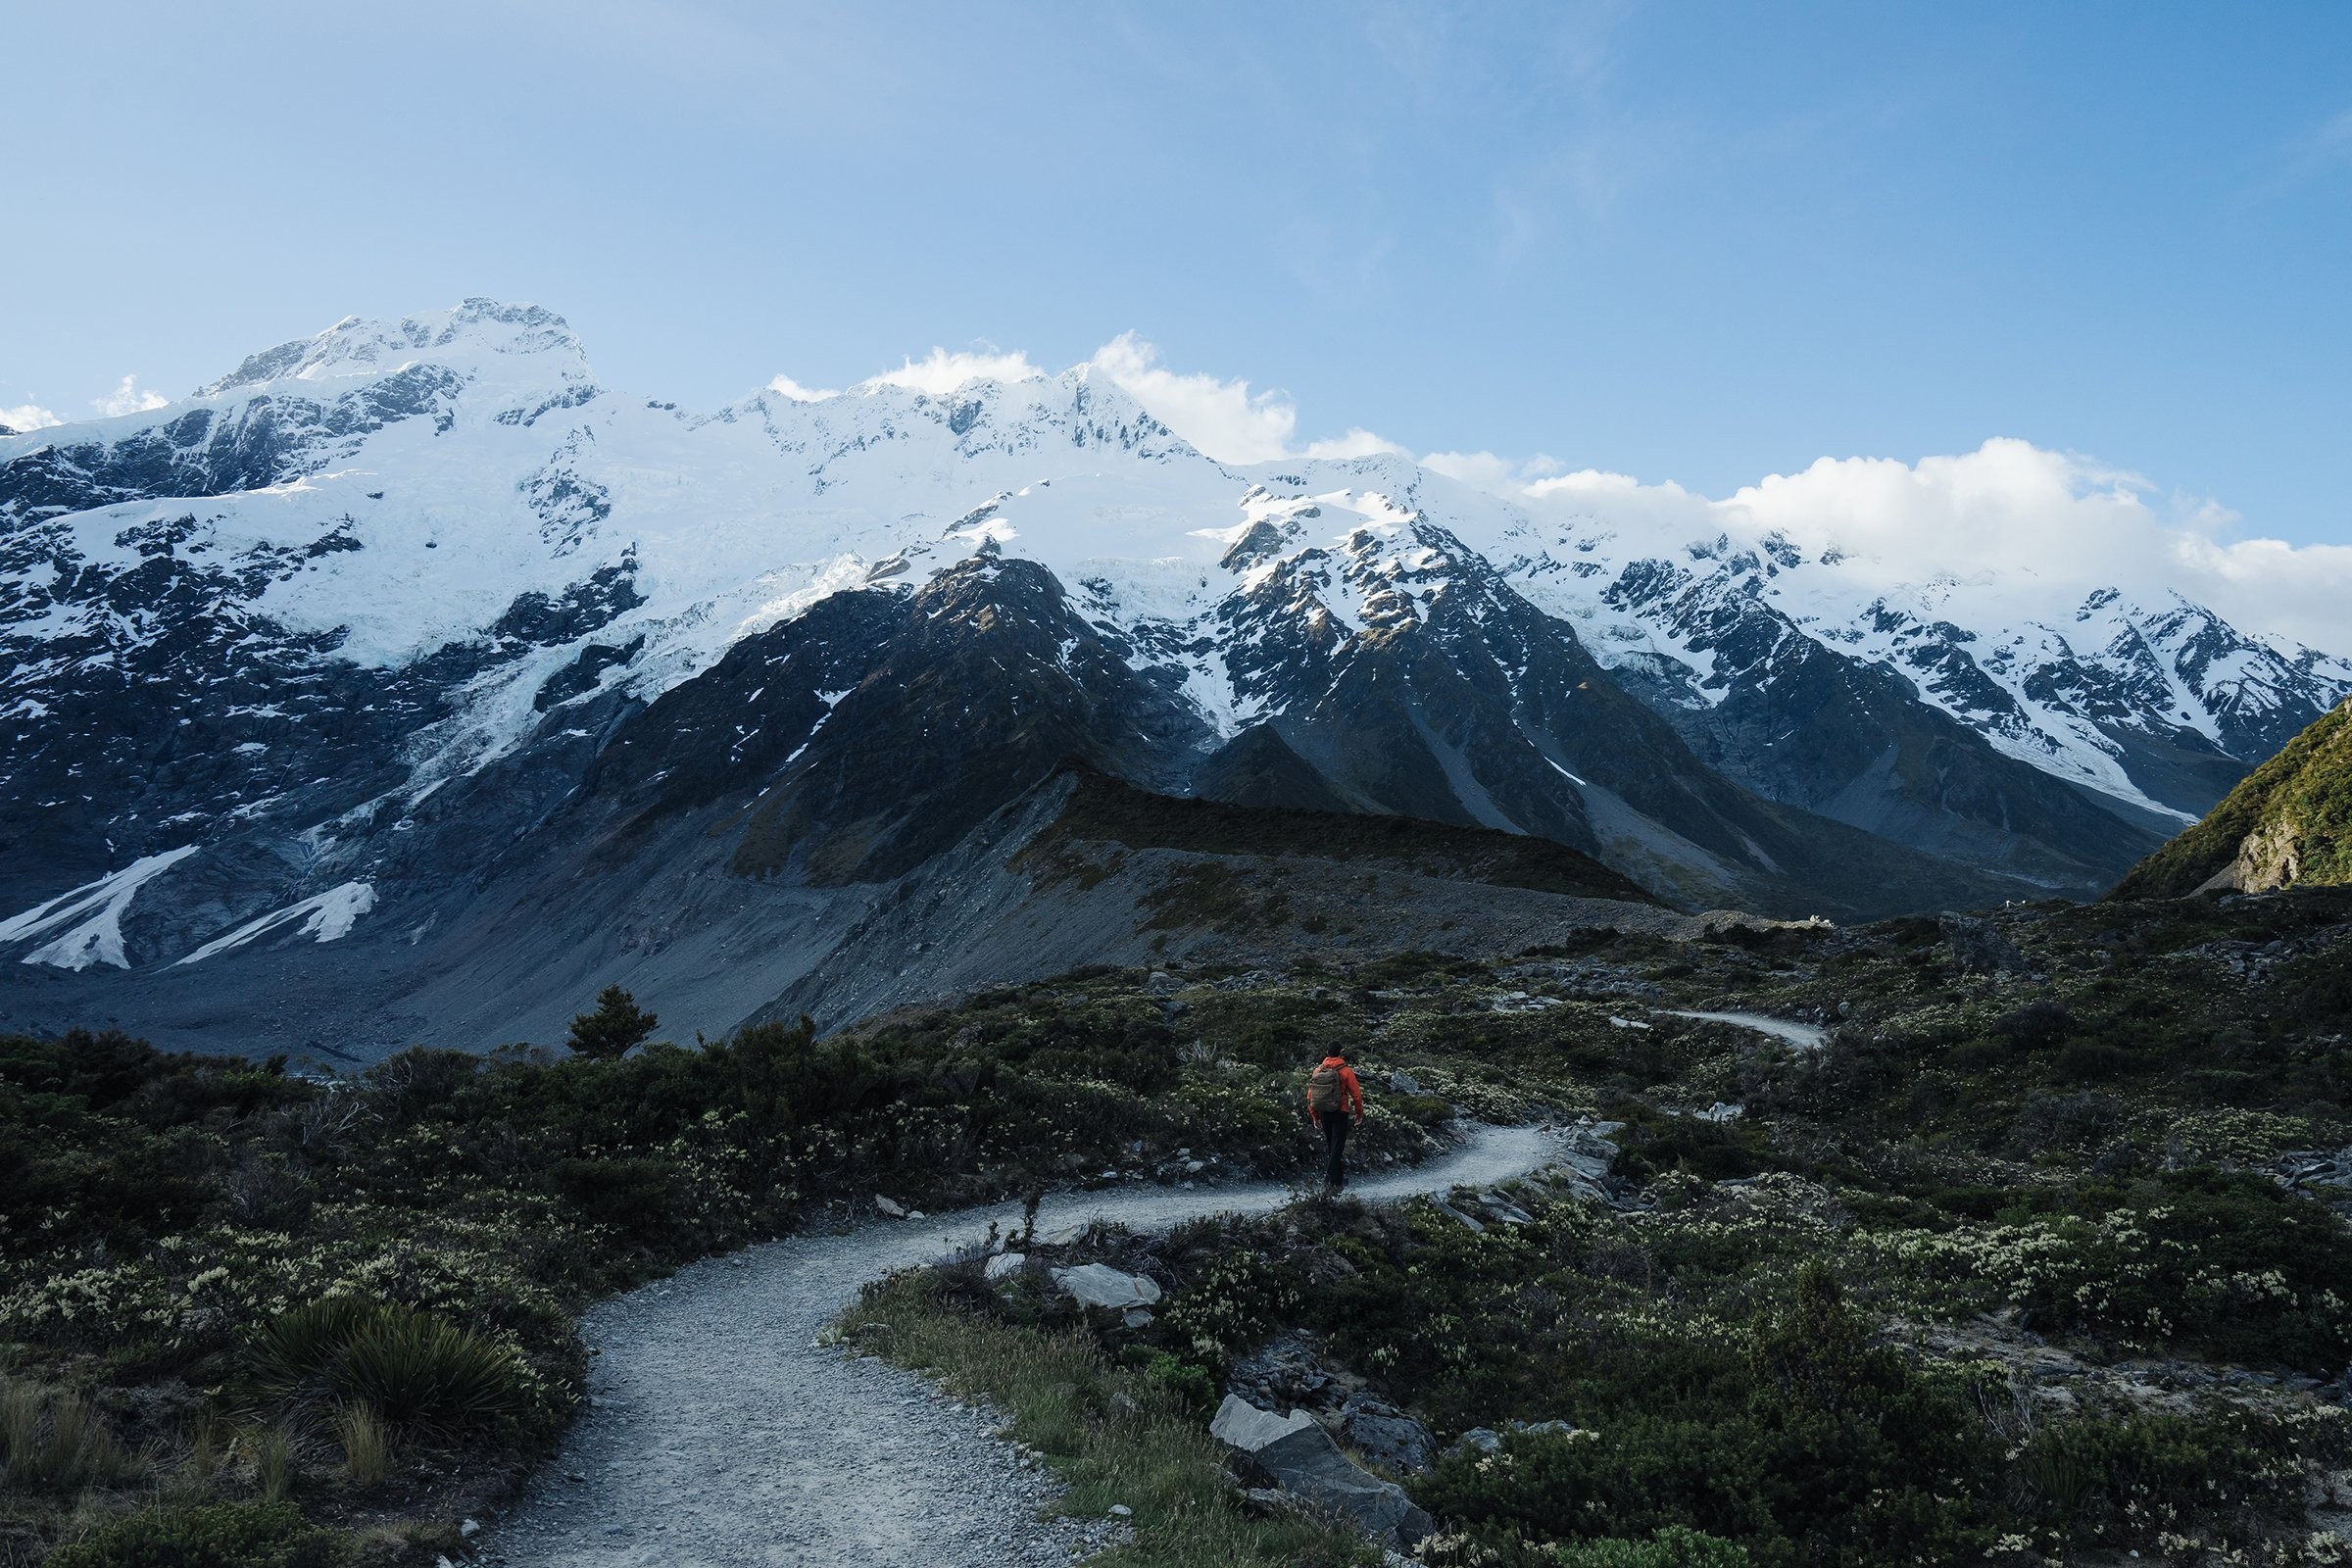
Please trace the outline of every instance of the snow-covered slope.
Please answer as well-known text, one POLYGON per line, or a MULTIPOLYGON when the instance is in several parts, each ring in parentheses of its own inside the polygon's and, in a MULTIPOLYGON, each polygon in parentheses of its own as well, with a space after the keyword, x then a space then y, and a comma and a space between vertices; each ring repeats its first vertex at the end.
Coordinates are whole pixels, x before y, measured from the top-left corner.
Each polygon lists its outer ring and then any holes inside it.
MULTIPOLYGON (((2022 562, 1967 581, 1890 582, 1867 561, 1722 531, 1705 538, 1493 497, 1396 455, 1233 466, 1205 458, 1096 368, 931 394, 879 382, 810 402, 770 390, 707 415, 603 388, 565 323, 540 308, 476 301, 390 323, 353 319, 268 352, 168 408, 0 438, 0 950, 47 968, 176 964, 184 975, 394 927, 414 887, 473 873, 612 775, 615 737, 791 811, 883 811, 874 780, 843 781, 914 708, 867 680, 919 687, 917 662, 988 658, 956 702, 1010 692, 1005 746, 1033 746, 1028 702, 1109 764, 1177 790, 1221 747, 1324 801, 1548 834, 1600 853, 1673 897, 1798 901, 1895 844, 1966 868, 1936 892, 1914 858, 1886 876, 1926 899, 2003 887, 2090 889, 2153 845, 2150 823, 2193 812, 2352 686, 2352 662, 2239 631, 2181 599, 2106 590, 2054 606, 2022 562), (819 685, 722 687, 744 719, 679 695, 742 648, 833 601, 857 605, 775 656, 819 685), (640 729, 649 712, 681 729, 657 746, 640 729), (991 639, 1009 616, 1044 638, 991 639), (1019 560, 1039 577, 971 571, 1019 560), (930 603, 937 636, 904 618, 930 603)), ((993 797, 932 808, 958 824, 1003 804, 993 797)))
MULTIPOLYGON (((1485 545, 1498 567, 1537 604, 1573 621, 1605 665, 1637 668, 1671 685, 1681 707, 1712 708, 1772 677, 1773 653, 1796 638, 1902 676, 1925 702, 1984 737, 1999 753, 2131 806, 2183 822, 2205 809, 2243 766, 2268 756, 2352 686, 2352 659, 2235 629, 2211 611, 2162 587, 2076 589, 2042 579, 2032 562, 1990 562, 1969 577, 1890 578, 1878 561, 1827 549, 1810 555, 1777 529, 1680 537, 1667 526, 1612 519, 1596 508, 1561 514, 1548 508, 1516 519, 1485 545), (1745 659, 1734 645, 1758 641, 1745 659)), ((2144 575, 2139 563, 2116 564, 2130 578, 2144 575)))

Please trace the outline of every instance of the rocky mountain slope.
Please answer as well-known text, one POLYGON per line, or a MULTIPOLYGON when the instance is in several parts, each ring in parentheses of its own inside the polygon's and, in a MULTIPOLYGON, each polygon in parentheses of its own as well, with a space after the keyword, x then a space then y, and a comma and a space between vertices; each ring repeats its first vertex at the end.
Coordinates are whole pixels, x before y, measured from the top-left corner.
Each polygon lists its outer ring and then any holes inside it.
MULTIPOLYGON (((847 963, 841 936, 922 886, 967 909, 939 867, 1005 874, 1065 759, 1152 791, 1263 808, 1386 813, 1547 839, 1593 857, 1667 904, 1843 917, 2103 888, 2352 683, 2343 660, 2243 634, 2188 604, 2084 603, 2066 636, 1951 584, 1853 604, 1850 564, 1763 540, 1642 541, 1592 520, 1535 514, 1394 456, 1230 466, 1205 458, 1095 368, 933 395, 880 382, 808 403, 770 390, 706 416, 603 388, 566 324, 543 309, 479 301, 395 322, 351 321, 270 351, 164 410, 0 438, 0 1015, 30 1025, 108 1015, 216 1043, 258 1011, 325 1046, 449 1031, 472 1044, 539 1028, 608 977, 682 998, 719 1028, 847 963)), ((1099 939, 1126 943, 1152 915, 1133 900, 1099 939)))
POLYGON ((2115 896, 2129 898, 2179 897, 2214 889, 2267 891, 2291 886, 2352 883, 2352 701, 2323 716, 2243 780, 2211 813, 2143 861, 2117 887, 2115 896))

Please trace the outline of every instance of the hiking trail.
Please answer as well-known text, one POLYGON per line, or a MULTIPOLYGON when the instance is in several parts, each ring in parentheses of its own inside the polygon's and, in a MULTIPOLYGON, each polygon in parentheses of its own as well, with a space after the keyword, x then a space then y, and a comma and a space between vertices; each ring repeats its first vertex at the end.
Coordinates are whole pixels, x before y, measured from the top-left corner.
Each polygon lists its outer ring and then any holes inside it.
MULTIPOLYGON (((803 1234, 683 1267, 673 1276, 595 1306, 582 1325, 591 1348, 590 1407, 502 1518, 485 1531, 482 1560, 491 1564, 714 1568, 781 1565, 947 1568, 1068 1564, 1074 1553, 1120 1539, 1127 1527, 1107 1521, 1037 1517, 1060 1487, 992 1432, 1002 1417, 939 1396, 921 1377, 815 1341, 868 1281, 982 1242, 992 1221, 1004 1233, 1019 1226, 1017 1201, 834 1234, 803 1234)), ((1270 1212, 1298 1195, 1296 1187, 1267 1183, 1196 1190, 1151 1186, 1048 1195, 1037 1217, 1041 1235, 1098 1218, 1155 1232, 1202 1215, 1270 1212)), ((1456 1147, 1420 1165, 1362 1176, 1348 1191, 1373 1201, 1509 1181, 1544 1165, 1558 1146, 1544 1128, 1474 1126, 1456 1147)))

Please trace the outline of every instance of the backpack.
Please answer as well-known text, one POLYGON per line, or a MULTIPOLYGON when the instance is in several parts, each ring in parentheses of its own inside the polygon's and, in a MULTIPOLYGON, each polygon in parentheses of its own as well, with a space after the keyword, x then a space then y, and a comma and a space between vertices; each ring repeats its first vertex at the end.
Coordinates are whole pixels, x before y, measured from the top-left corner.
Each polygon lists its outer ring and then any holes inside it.
POLYGON ((1307 1097, 1310 1106, 1317 1112, 1338 1112, 1344 1108, 1346 1097, 1342 1068, 1327 1064, 1320 1064, 1311 1071, 1307 1083, 1307 1097))

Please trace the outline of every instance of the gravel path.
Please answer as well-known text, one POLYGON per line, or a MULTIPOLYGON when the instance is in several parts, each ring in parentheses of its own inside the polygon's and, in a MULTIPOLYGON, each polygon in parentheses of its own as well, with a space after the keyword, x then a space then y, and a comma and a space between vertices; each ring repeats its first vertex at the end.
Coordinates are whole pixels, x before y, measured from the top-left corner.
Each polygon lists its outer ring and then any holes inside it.
POLYGON ((1775 1036, 1804 1049, 1819 1049, 1826 1039, 1827 1031, 1824 1027, 1753 1013, 1734 1011, 1699 1011, 1661 1009, 1664 1015, 1726 1023, 1755 1030, 1775 1036))
MULTIPOLYGON (((842 1565, 941 1568, 1067 1563, 1075 1552, 1115 1540, 1106 1522, 1037 1518, 1058 1488, 994 1433, 1002 1418, 940 1397, 913 1375, 814 1343, 864 1282, 982 1240, 990 1222, 1016 1229, 1019 1205, 1004 1204, 837 1235, 803 1235, 685 1268, 669 1279, 597 1306, 583 1326, 593 1348, 591 1407, 486 1542, 488 1561, 513 1565, 842 1565)), ((1270 1184, 1189 1191, 1152 1186, 1052 1195, 1039 1211, 1041 1233, 1101 1216, 1139 1230, 1160 1230, 1201 1214, 1266 1212, 1292 1200, 1295 1190, 1270 1184)), ((1479 1127, 1456 1149, 1420 1166, 1360 1179, 1349 1191, 1371 1200, 1507 1181, 1544 1164, 1557 1146, 1540 1129, 1479 1127)))

